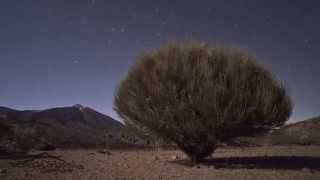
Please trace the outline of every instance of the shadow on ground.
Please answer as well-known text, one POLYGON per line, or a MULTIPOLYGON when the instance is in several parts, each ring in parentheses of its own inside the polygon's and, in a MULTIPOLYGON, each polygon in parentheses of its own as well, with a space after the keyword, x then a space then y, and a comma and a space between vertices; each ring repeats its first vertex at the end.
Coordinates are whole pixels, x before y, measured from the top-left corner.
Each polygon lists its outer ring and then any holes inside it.
MULTIPOLYGON (((300 170, 306 168, 316 170, 320 170, 320 157, 300 156, 257 156, 253 157, 228 157, 214 158, 205 160, 201 163, 202 165, 213 166, 218 169, 218 168, 239 169, 273 169, 296 170, 300 170)), ((182 165, 188 166, 192 166, 191 162, 185 159, 185 160, 172 161, 175 163, 182 165)))

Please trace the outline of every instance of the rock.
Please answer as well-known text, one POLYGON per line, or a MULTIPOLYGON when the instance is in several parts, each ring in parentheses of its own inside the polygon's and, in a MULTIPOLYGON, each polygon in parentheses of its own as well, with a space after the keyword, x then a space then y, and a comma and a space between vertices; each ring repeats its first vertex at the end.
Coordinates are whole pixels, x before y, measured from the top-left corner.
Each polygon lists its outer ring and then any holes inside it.
POLYGON ((35 148, 36 150, 45 151, 52 151, 56 150, 56 147, 50 143, 44 142, 46 143, 42 143, 36 146, 35 148))
POLYGON ((159 160, 158 156, 154 156, 153 159, 154 160, 156 161, 159 160))
POLYGON ((6 174, 7 174, 8 170, 7 172, 7 169, 0 169, 0 173, 1 175, 6 174))
POLYGON ((32 174, 28 172, 24 172, 26 173, 23 173, 23 175, 26 179, 26 177, 31 177, 32 175, 32 174))
POLYGON ((23 149, 21 149, 17 143, 17 142, 11 140, 7 140, 9 141, 6 141, 0 144, 0 156, 7 156, 18 155, 25 154, 27 151, 23 149))
POLYGON ((179 160, 181 158, 179 156, 175 155, 171 156, 171 159, 174 160, 179 160))
POLYGON ((113 154, 109 151, 105 149, 102 150, 98 150, 98 153, 102 154, 111 155, 113 154))

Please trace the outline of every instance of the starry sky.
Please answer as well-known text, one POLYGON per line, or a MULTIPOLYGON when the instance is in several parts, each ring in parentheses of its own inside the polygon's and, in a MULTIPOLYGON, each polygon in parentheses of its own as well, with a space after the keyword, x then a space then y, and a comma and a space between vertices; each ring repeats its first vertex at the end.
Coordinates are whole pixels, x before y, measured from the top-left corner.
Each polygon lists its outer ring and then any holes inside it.
POLYGON ((174 0, 34 0, 0 0, 0 105, 18 109, 44 109, 52 107, 82 104, 119 119, 113 110, 113 99, 118 82, 125 77, 129 68, 141 52, 153 49, 171 41, 194 39, 210 42, 219 42, 229 46, 235 46, 250 50, 256 55, 258 62, 273 71, 286 85, 295 103, 295 107, 291 122, 320 115, 320 0, 314 0, 174 0))

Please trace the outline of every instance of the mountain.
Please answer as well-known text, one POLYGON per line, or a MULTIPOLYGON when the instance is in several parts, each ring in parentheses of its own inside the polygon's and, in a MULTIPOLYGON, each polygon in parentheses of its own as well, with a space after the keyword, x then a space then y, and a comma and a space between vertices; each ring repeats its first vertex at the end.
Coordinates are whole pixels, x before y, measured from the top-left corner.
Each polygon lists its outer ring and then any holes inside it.
MULTIPOLYGON (((106 115, 100 113, 91 108, 80 105, 74 105, 74 106, 53 108, 39 111, 35 110, 20 111, 4 107, 0 107, 0 155, 2 151, 2 147, 12 144, 19 144, 19 147, 27 149, 34 148, 48 144, 58 148, 89 148, 106 147, 126 148, 133 144, 140 146, 148 145, 152 140, 137 138, 119 122, 106 115)), ((248 138, 239 138, 234 145, 245 145, 298 145, 320 145, 320 117, 316 117, 308 120, 286 125, 261 136, 248 138)))
POLYGON ((85 107, 81 105, 76 105, 68 107, 62 107, 49 109, 38 111, 35 110, 21 111, 16 110, 5 107, 0 107, 0 122, 10 125, 12 128, 16 137, 14 139, 25 146, 37 146, 42 143, 51 144, 59 148, 89 148, 106 146, 115 143, 112 138, 106 139, 106 137, 116 137, 123 130, 123 125, 119 122, 106 115, 100 113, 88 107, 85 107))
POLYGON ((245 138, 242 140, 249 142, 249 144, 262 145, 320 145, 320 117, 316 117, 314 118, 309 119, 302 121, 301 121, 294 123, 288 124, 272 131, 267 134, 261 136, 250 138, 245 138))
POLYGON ((290 144, 311 145, 320 145, 320 117, 317 117, 313 118, 302 121, 295 123, 289 124, 279 129, 272 132, 269 136, 269 141, 273 144, 290 144))

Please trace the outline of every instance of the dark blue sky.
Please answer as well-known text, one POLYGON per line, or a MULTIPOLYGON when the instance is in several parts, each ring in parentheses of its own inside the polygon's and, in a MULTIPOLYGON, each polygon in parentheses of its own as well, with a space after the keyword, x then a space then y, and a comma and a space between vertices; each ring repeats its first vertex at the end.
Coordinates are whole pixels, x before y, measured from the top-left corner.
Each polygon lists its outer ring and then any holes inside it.
POLYGON ((300 120, 314 116, 320 115, 320 1, 316 0, 220 0, 163 0, 159 1, 143 0, 118 0, 114 1, 108 0, 1 0, 0 5, 0 82, 1 86, 0 105, 20 109, 43 109, 51 107, 79 104, 92 107, 102 112, 117 118, 113 110, 113 98, 117 84, 125 76, 128 69, 133 63, 138 54, 146 50, 153 49, 171 40, 180 40, 193 38, 210 42, 218 41, 225 44, 246 48, 256 54, 259 62, 274 72, 286 85, 295 102, 295 108, 292 121, 300 120))

